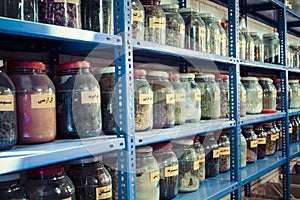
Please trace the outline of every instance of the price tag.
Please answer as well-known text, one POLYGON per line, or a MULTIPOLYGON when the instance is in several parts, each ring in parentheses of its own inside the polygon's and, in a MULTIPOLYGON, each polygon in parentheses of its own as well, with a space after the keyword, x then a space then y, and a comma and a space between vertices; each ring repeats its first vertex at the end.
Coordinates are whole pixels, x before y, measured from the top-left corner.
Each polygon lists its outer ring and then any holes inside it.
POLYGON ((242 98, 244 100, 246 100, 246 91, 242 91, 241 99, 242 98))
POLYGON ((56 103, 55 102, 55 94, 32 94, 31 97, 31 108, 33 109, 50 108, 55 108, 56 103))
POLYGON ((150 182, 158 182, 160 179, 160 174, 159 170, 155 171, 154 171, 150 173, 150 182))
POLYGON ((185 25, 183 24, 181 24, 179 28, 180 28, 180 33, 181 35, 185 35, 185 25))
POLYGON ((149 28, 153 28, 162 29, 165 27, 165 19, 161 18, 149 18, 149 28))
POLYGON ((219 150, 213 150, 213 158, 219 158, 220 153, 219 150))
POLYGON ((99 103, 100 103, 101 99, 100 91, 85 91, 81 92, 81 103, 84 104, 99 103))
POLYGON ((186 95, 183 93, 178 93, 176 94, 175 95, 175 102, 185 102, 186 100, 186 95))
POLYGON ((259 91, 257 95, 257 96, 260 100, 263 96, 263 92, 261 91, 259 91))
POLYGON ((195 161, 194 160, 194 165, 193 169, 196 170, 198 170, 200 168, 199 161, 199 160, 195 161))
POLYGON ((277 135, 276 134, 272 134, 271 137, 271 141, 276 141, 277 139, 277 135))
POLYGON ((178 167, 178 165, 175 166, 165 167, 165 177, 170 177, 177 176, 179 172, 178 167))
POLYGON ((144 105, 149 105, 153 104, 153 94, 139 94, 139 104, 144 105))
POLYGON ((14 96, 12 95, 0 95, 0 111, 14 111, 14 96))
POLYGON ((195 92, 194 95, 194 97, 196 101, 200 101, 201 99, 201 92, 195 92))
POLYGON ((258 144, 261 145, 266 144, 266 138, 258 138, 258 144))
POLYGON ((102 187, 100 187, 96 188, 96 200, 98 200, 107 199, 112 197, 112 186, 110 183, 110 185, 102 187))
POLYGON ((166 104, 174 104, 175 102, 175 95, 173 94, 166 94, 166 104))
POLYGON ((258 144, 258 141, 256 139, 255 141, 251 141, 250 144, 250 148, 256 148, 258 144))
POLYGON ((221 156, 230 155, 230 147, 220 147, 219 150, 219 155, 221 156))
POLYGON ((199 163, 204 163, 205 161, 205 154, 199 154, 199 163))
POLYGON ((144 22, 143 17, 143 13, 142 12, 137 10, 133 10, 133 21, 138 22, 142 22, 143 23, 144 22))

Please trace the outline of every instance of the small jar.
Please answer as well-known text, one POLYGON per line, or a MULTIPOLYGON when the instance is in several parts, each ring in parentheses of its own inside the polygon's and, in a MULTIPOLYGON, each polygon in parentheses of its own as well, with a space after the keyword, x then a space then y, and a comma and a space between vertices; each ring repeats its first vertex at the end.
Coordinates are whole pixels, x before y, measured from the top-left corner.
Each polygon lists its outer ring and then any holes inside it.
POLYGON ((229 55, 228 54, 228 41, 227 34, 225 30, 221 25, 221 20, 216 18, 215 17, 215 21, 219 29, 220 33, 220 55, 225 56, 229 55))
POLYGON ((105 167, 98 161, 102 158, 88 158, 71 161, 69 169, 67 174, 70 178, 75 186, 76 200, 99 199, 112 200, 112 181, 109 173, 105 167))
POLYGON ((81 1, 79 0, 59 0, 61 1, 53 0, 38 0, 38 9, 39 17, 38 21, 42 23, 50 24, 69 27, 74 28, 81 28, 81 1))
POLYGON ((254 61, 255 59, 255 50, 254 41, 249 32, 243 32, 246 42, 246 60, 254 61))
POLYGON ((252 125, 249 125, 242 127, 242 133, 246 140, 247 144, 247 163, 252 163, 256 162, 257 158, 257 151, 258 141, 257 136, 254 132, 253 130, 253 126, 252 125))
POLYGON ((110 175, 112 182, 112 199, 114 200, 118 200, 118 155, 117 151, 112 151, 114 152, 111 152, 103 154, 102 155, 104 167, 106 168, 110 175))
POLYGON ((195 191, 198 189, 199 185, 199 156, 196 150, 193 145, 193 140, 191 139, 178 139, 172 141, 173 145, 173 150, 175 153, 178 159, 179 163, 179 183, 178 188, 179 192, 190 192, 195 191))
POLYGON ((10 77, 14 84, 16 89, 18 132, 18 139, 17 143, 22 144, 33 144, 49 142, 55 139, 56 133, 56 106, 55 102, 56 98, 54 85, 46 74, 46 66, 42 62, 18 61, 9 61, 8 66, 10 77))
POLYGON ((261 78, 260 77, 259 82, 263 90, 263 109, 269 109, 276 110, 276 104, 277 92, 276 88, 273 84, 273 80, 269 78, 261 78))
POLYGON ((153 156, 152 150, 153 152, 153 150, 151 146, 145 146, 141 147, 136 148, 136 199, 139 200, 159 200, 160 194, 160 187, 159 183, 160 179, 160 170, 159 165, 155 158, 153 156))
POLYGON ((299 108, 300 106, 300 89, 299 80, 295 79, 296 80, 290 80, 288 81, 292 92, 291 97, 290 105, 289 107, 293 109, 299 108))
POLYGON ((5 17, 14 18, 22 20, 30 21, 34 22, 38 22, 38 0, 13 0, 15 1, 9 0, 4 0, 3 5, 3 16, 5 17))
POLYGON ((258 141, 257 150, 257 159, 264 159, 266 157, 267 147, 267 132, 263 129, 263 125, 261 124, 256 124, 252 127, 254 127, 254 131, 257 136, 258 141))
POLYGON ((294 115, 293 117, 291 117, 289 118, 292 126, 293 132, 292 130, 291 138, 291 142, 294 143, 298 141, 299 139, 299 128, 300 128, 298 123, 294 115))
POLYGON ((178 194, 178 185, 179 165, 178 160, 175 154, 172 150, 173 146, 171 142, 160 142, 162 143, 157 143, 152 145, 153 149, 153 155, 157 161, 159 165, 160 173, 160 199, 162 200, 166 200, 175 198, 178 194))
POLYGON ((144 36, 145 20, 145 11, 143 6, 139 0, 132 0, 132 15, 133 13, 132 20, 133 20, 132 25, 132 37, 139 40, 144 40, 144 36))
POLYGON ((31 169, 27 171, 27 176, 28 174, 27 180, 25 184, 25 192, 27 193, 30 200, 37 200, 44 199, 42 200, 65 199, 76 200, 75 192, 75 188, 70 178, 65 174, 64 167, 62 164, 55 164, 57 165, 52 165, 31 169))
POLYGON ((272 125, 272 122, 265 122, 267 123, 263 123, 263 127, 265 131, 266 133, 267 131, 267 138, 266 143, 267 141, 266 155, 269 156, 274 155, 276 151, 277 141, 277 134, 275 130, 272 125))
POLYGON ((276 120, 276 124, 278 131, 279 129, 279 136, 277 148, 278 151, 282 150, 282 133, 283 135, 282 130, 283 130, 282 125, 282 123, 279 119, 277 122, 276 120))
POLYGON ((220 90, 220 105, 221 113, 220 117, 223 118, 229 118, 230 112, 229 105, 230 101, 229 96, 229 76, 227 75, 223 75, 219 74, 221 75, 216 75, 216 82, 218 83, 220 90))
POLYGON ((217 142, 214 137, 214 133, 212 131, 211 133, 207 133, 205 138, 203 142, 202 143, 205 150, 205 166, 206 178, 213 177, 217 176, 219 173, 219 146, 217 142))
POLYGON ((174 126, 175 122, 175 93, 173 87, 169 81, 168 78, 168 74, 167 72, 157 71, 150 71, 149 73, 148 71, 147 79, 152 88, 153 94, 154 92, 153 105, 153 128, 169 128, 174 126))
POLYGON ((201 119, 215 119, 220 117, 221 113, 220 102, 221 98, 220 89, 218 85, 215 81, 215 76, 212 74, 197 74, 195 79, 199 86, 201 91, 201 119))
POLYGON ((219 150, 219 171, 220 173, 227 172, 230 168, 230 143, 229 139, 226 134, 223 130, 218 140, 219 150))
POLYGON ((56 95, 57 100, 56 102, 57 110, 56 108, 57 118, 57 132, 58 130, 57 138, 61 138, 65 139, 70 138, 84 138, 97 136, 101 133, 102 129, 101 104, 101 100, 100 87, 97 81, 91 73, 90 70, 90 63, 86 61, 80 61, 76 62, 61 64, 56 67, 56 74, 53 81, 57 90, 56 95))
POLYGON ((239 82, 240 90, 240 117, 244 117, 246 114, 246 109, 247 105, 246 107, 247 95, 246 90, 244 86, 241 82, 239 82))
POLYGON ((300 52, 297 46, 297 45, 292 44, 288 47, 290 47, 293 55, 292 60, 293 58, 293 65, 295 68, 299 68, 300 66, 300 52))
POLYGON ((271 63, 274 64, 278 64, 280 63, 280 59, 279 54, 280 56, 280 46, 279 42, 278 33, 266 33, 268 34, 263 34, 264 49, 265 55, 265 62, 271 63))
POLYGON ((239 53, 240 59, 246 59, 246 40, 244 35, 240 29, 238 30, 239 38, 239 47, 238 45, 239 49, 239 53))
POLYGON ((11 199, 20 200, 30 200, 25 192, 24 187, 21 183, 20 179, 20 175, 19 173, 16 173, 12 174, 0 175, 0 190, 1 200, 13 200, 11 199))
POLYGON ((252 37, 254 44, 254 59, 255 61, 264 62, 264 44, 261 38, 257 33, 258 32, 250 32, 250 36, 252 37))
POLYGON ((184 88, 186 92, 186 105, 185 119, 187 123, 192 123, 199 122, 201 117, 201 91, 198 85, 195 81, 195 75, 191 73, 187 73, 185 74, 180 74, 180 80, 184 86, 184 88))
MULTIPOLYGON (((279 150, 279 143, 281 143, 280 145, 282 145, 281 140, 282 140, 282 134, 281 130, 277 127, 276 122, 277 121, 273 121, 272 123, 272 127, 273 127, 276 133, 276 151, 277 151, 279 150)), ((280 148, 282 148, 281 146, 280 148)))
POLYGON ((241 133, 240 135, 240 142, 241 158, 241 168, 242 168, 246 167, 247 163, 247 142, 245 138, 241 133))
POLYGON ((169 74, 169 80, 171 83, 174 89, 175 93, 175 125, 180 125, 185 123, 186 119, 186 96, 187 90, 186 92, 185 84, 180 81, 180 75, 178 74, 169 74))
POLYGON ((160 0, 150 0, 152 1, 146 0, 140 0, 144 7, 145 11, 145 29, 144 40, 161 44, 165 44, 166 40, 166 18, 165 14, 163 10, 159 5, 160 5, 160 0))
POLYGON ((249 114, 260 114, 263 108, 263 102, 262 100, 263 96, 263 92, 262 88, 258 82, 258 79, 255 77, 242 77, 242 82, 246 90, 247 99, 246 102, 246 113, 249 114))
POLYGON ((200 169, 199 176, 199 183, 203 182, 205 179, 205 151, 200 141, 200 139, 199 135, 196 135, 194 138, 194 147, 196 150, 198 154, 199 158, 199 171, 200 169))
MULTIPOLYGON (((281 79, 274 79, 273 81, 277 91, 276 105, 276 109, 279 110, 281 110, 281 79)), ((291 105, 292 91, 290 86, 288 83, 288 103, 289 107, 291 105)))

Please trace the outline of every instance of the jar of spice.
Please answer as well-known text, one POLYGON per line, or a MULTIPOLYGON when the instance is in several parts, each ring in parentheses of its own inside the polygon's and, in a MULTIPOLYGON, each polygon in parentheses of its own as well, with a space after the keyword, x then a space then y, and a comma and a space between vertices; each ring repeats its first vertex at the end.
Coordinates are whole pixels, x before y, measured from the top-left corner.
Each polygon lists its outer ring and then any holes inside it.
POLYGON ((244 86, 241 82, 239 82, 240 90, 240 117, 242 117, 246 115, 246 106, 247 108, 246 104, 247 98, 246 90, 244 86))
POLYGON ((274 155, 276 151, 277 139, 277 135, 275 134, 277 134, 275 130, 272 125, 272 122, 265 122, 267 123, 263 123, 263 127, 265 131, 266 133, 267 131, 267 141, 266 139, 267 144, 266 155, 269 156, 274 155))
POLYGON ((273 80, 269 78, 261 78, 260 77, 259 82, 263 90, 263 109, 269 109, 276 110, 276 104, 277 92, 276 88, 273 84, 273 80))
POLYGON ((157 71, 150 71, 149 73, 148 71, 147 79, 151 86, 154 94, 153 105, 153 128, 166 128, 173 127, 175 123, 175 93, 173 87, 169 81, 168 78, 168 74, 167 72, 157 71))
POLYGON ((291 95, 290 108, 295 109, 300 107, 300 89, 299 80, 295 79, 296 80, 289 80, 289 85, 291 89, 292 93, 291 95))
POLYGON ((254 44, 254 59, 255 61, 264 62, 264 44, 261 38, 260 37, 257 33, 258 32, 250 32, 250 36, 252 37, 254 44))
POLYGON ((139 0, 132 0, 132 14, 133 12, 132 21, 133 19, 132 28, 132 37, 139 40, 144 40, 145 16, 145 11, 143 6, 139 0))
POLYGON ((242 77, 242 82, 246 90, 246 110, 247 114, 260 114, 263 108, 263 102, 262 100, 263 96, 263 92, 262 88, 258 82, 258 78, 254 77, 242 77))
POLYGON ((289 118, 292 126, 291 142, 294 143, 298 141, 299 139, 299 128, 300 128, 298 123, 294 115, 293 117, 291 117, 289 118))
POLYGON ((197 134, 194 138, 194 147, 196 150, 198 154, 199 158, 199 171, 200 169, 199 178, 199 183, 203 182, 205 179, 205 151, 200 141, 200 136, 198 135, 197 134))
POLYGON ((297 46, 297 45, 292 44, 288 47, 290 47, 293 55, 292 59, 293 61, 293 65, 295 68, 299 68, 300 66, 300 52, 297 46))
POLYGON ((258 141, 257 150, 257 159, 264 159, 266 157, 267 145, 267 133, 263 128, 263 124, 256 124, 252 127, 254 127, 254 131, 257 136, 258 141))
MULTIPOLYGON (((273 127, 276 133, 276 151, 280 150, 279 149, 279 143, 283 142, 282 141, 282 134, 281 130, 277 127, 276 122, 277 121, 273 121, 272 123, 272 127, 273 127), (280 135, 281 133, 281 137, 280 135)), ((280 145, 282 145, 281 143, 280 145)))
POLYGON ((253 126, 252 125, 249 125, 242 127, 242 133, 246 140, 247 144, 247 163, 252 163, 256 162, 257 158, 257 152, 258 141, 257 136, 254 132, 253 130, 253 126))
MULTIPOLYGON (((281 110, 281 79, 274 79, 273 81, 277 91, 276 105, 276 109, 279 110, 281 110)), ((288 84, 288 105, 291 105, 292 91, 290 86, 288 84)))
POLYGON ((57 108, 57 132, 58 130, 57 138, 79 138, 94 137, 100 134, 102 129, 101 104, 100 87, 97 81, 91 73, 90 70, 90 63, 86 61, 80 61, 76 62, 61 64, 56 67, 56 74, 53 81, 57 90, 56 95, 57 100, 56 104, 57 108))
POLYGON ((223 118, 229 118, 230 113, 229 106, 230 101, 229 96, 229 76, 227 75, 223 75, 219 74, 221 75, 216 75, 216 82, 218 83, 220 90, 220 97, 221 95, 220 101, 220 105, 221 113, 220 117, 223 118))
POLYGON ((160 170, 159 165, 155 158, 153 156, 152 150, 153 152, 153 150, 151 146, 145 146, 141 147, 136 148, 136 199, 139 200, 159 200, 160 192, 160 187, 159 183, 160 179, 160 170))
POLYGON ((180 74, 180 80, 184 86, 184 88, 186 92, 186 105, 185 119, 187 123, 190 123, 199 122, 201 117, 201 91, 198 85, 195 81, 195 75, 191 73, 187 73, 185 74, 180 74))
POLYGON ((65 174, 64 167, 62 164, 55 164, 57 165, 52 165, 31 169, 27 171, 28 178, 25 184, 25 191, 28 195, 29 199, 35 200, 44 199, 42 200, 64 199, 76 200, 75 192, 75 188, 70 178, 65 174))
POLYGON ((173 146, 171 142, 160 142, 162 143, 157 143, 152 145, 153 149, 153 154, 159 165, 160 173, 160 199, 166 200, 175 198, 178 194, 178 183, 179 165, 178 160, 174 152, 171 150, 173 146))
POLYGON ((279 42, 278 33, 266 33, 268 34, 263 34, 264 49, 265 55, 265 62, 276 64, 279 64, 280 62, 280 56, 279 58, 280 52, 280 46, 279 42))
POLYGON ((13 200, 11 199, 20 200, 29 200, 29 199, 26 193, 25 193, 23 185, 21 183, 20 179, 20 175, 19 173, 16 173, 12 174, 0 175, 0 190, 1 200, 13 200))
POLYGON ((215 18, 215 21, 218 26, 220 33, 220 55, 225 56, 229 55, 228 54, 228 44, 227 46, 228 41, 227 34, 223 27, 221 25, 221 19, 219 19, 215 18))
POLYGON ((195 79, 199 86, 201 91, 201 119, 212 119, 219 118, 221 114, 220 101, 221 98, 220 89, 218 85, 215 81, 215 76, 212 74, 197 74, 195 79))
POLYGON ((112 151, 114 152, 111 152, 103 154, 102 155, 104 167, 106 168, 110 175, 112 182, 112 199, 117 200, 118 200, 118 160, 117 160, 118 155, 117 151, 112 151))
POLYGON ((69 169, 67 174, 70 178, 75 186, 76 200, 99 199, 112 200, 112 181, 109 173, 104 166, 100 163, 101 157, 95 158, 87 158, 71 161, 69 169))
POLYGON ((202 143, 205 150, 205 166, 206 178, 213 177, 217 176, 219 173, 219 146, 217 142, 214 137, 214 133, 212 131, 211 133, 207 133, 205 138, 203 142, 202 143))
POLYGON ((246 60, 254 61, 255 59, 255 53, 254 55, 255 51, 254 40, 252 38, 249 32, 244 31, 243 33, 246 41, 246 60))
POLYGON ((36 0, 13 0, 15 1, 9 0, 4 0, 3 5, 3 16, 5 17, 14 18, 22 20, 30 21, 34 22, 38 22, 38 1, 36 0))
POLYGON ((228 137, 227 136, 225 131, 222 131, 222 132, 218 140, 219 150, 219 171, 220 173, 227 172, 230 168, 230 142, 228 137))
POLYGON ((55 139, 56 133, 56 120, 55 89, 54 85, 46 74, 46 66, 42 62, 26 61, 9 61, 8 66, 10 77, 14 84, 16 89, 18 132, 18 144, 32 144, 49 142, 55 139))
POLYGON ((245 138, 241 133, 240 135, 240 142, 241 158, 241 168, 242 168, 246 167, 247 161, 247 142, 245 138))
POLYGON ((277 148, 278 151, 282 150, 282 133, 283 135, 282 130, 283 130, 282 126, 282 122, 279 120, 275 122, 277 128, 279 133, 279 136, 277 148))
POLYGON ((244 35, 242 31, 240 29, 238 30, 239 38, 239 53, 240 59, 246 59, 246 40, 244 35))

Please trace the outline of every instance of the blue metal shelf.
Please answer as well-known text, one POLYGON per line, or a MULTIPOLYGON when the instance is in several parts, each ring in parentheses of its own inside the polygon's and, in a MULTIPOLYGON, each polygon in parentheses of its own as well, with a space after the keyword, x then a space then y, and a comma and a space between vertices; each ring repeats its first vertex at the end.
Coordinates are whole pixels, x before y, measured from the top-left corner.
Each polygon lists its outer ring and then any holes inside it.
POLYGON ((241 118, 241 124, 242 126, 252 124, 259 123, 267 121, 273 121, 271 120, 281 119, 285 117, 285 112, 277 112, 279 113, 271 114, 264 114, 250 115, 246 115, 246 116, 241 118))
POLYGON ((299 73, 300 73, 300 69, 298 68, 288 68, 288 72, 299 73))
POLYGON ((289 109, 289 116, 291 116, 300 115, 300 109, 289 109))
POLYGON ((243 66, 247 67, 251 67, 263 69, 272 70, 279 70, 281 71, 286 70, 286 67, 282 65, 273 64, 260 62, 256 61, 252 61, 241 59, 240 61, 240 65, 243 66))
POLYGON ((219 130, 231 128, 235 126, 235 122, 233 120, 223 119, 219 119, 215 120, 206 120, 201 121, 198 123, 189 123, 172 128, 164 129, 154 129, 150 131, 146 132, 137 132, 136 135, 136 146, 140 146, 154 143, 162 141, 167 141, 180 138, 191 136, 193 136, 197 134, 211 132, 219 130))
POLYGON ((298 143, 294 143, 290 144, 290 159, 294 159, 296 157, 300 156, 300 142, 296 142, 298 143))
POLYGON ((111 136, 99 136, 99 137, 83 139, 61 140, 56 140, 52 142, 43 144, 31 145, 19 145, 12 149, 0 152, 0 174, 8 173, 18 171, 25 170, 31 168, 70 160, 97 154, 99 154, 115 150, 123 149, 125 145, 124 143, 124 139, 111 136))

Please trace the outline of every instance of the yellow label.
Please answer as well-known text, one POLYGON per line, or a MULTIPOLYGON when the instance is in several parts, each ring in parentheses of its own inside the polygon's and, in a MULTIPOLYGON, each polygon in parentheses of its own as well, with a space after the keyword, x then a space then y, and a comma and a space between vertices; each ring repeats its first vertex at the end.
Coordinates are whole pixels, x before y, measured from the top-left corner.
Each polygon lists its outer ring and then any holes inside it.
POLYGON ((276 139, 279 139, 280 137, 280 133, 276 133, 276 139))
POLYGON ((280 131, 279 136, 281 139, 282 137, 282 131, 280 131))
POLYGON ((79 4, 79 0, 59 0, 54 0, 55 3, 65 3, 65 1, 68 3, 75 4, 79 5, 77 4, 79 4))
POLYGON ((72 200, 72 197, 68 197, 70 198, 65 198, 61 200, 72 200))
POLYGON ((204 27, 199 27, 199 36, 200 38, 205 37, 206 37, 206 31, 204 27))
POLYGON ((219 150, 213 150, 213 158, 219 158, 220 152, 219 150))
POLYGON ((292 134, 293 130, 292 128, 289 128, 289 134, 292 134))
POLYGON ((205 161, 205 154, 199 154, 199 163, 204 163, 205 161))
POLYGON ((246 91, 242 91, 241 99, 242 98, 244 100, 246 100, 246 91))
POLYGON ((243 41, 241 40, 239 40, 239 48, 242 49, 244 45, 243 46, 243 41))
POLYGON ((272 95, 275 99, 277 96, 277 95, 276 91, 274 91, 273 90, 272 95))
POLYGON ((139 104, 143 105, 147 105, 151 104, 149 105, 153 104, 153 94, 139 94, 139 104))
POLYGON ((175 102, 175 95, 173 94, 166 94, 166 104, 174 104, 175 102))
POLYGON ((165 177, 168 177, 177 176, 179 172, 178 167, 178 165, 175 166, 165 167, 165 177))
POLYGON ((199 161, 199 160, 195 161, 194 160, 194 165, 193 169, 196 170, 198 170, 200 168, 199 161))
POLYGON ((84 104, 99 103, 100 103, 101 100, 100 91, 85 91, 81 92, 81 103, 84 104))
POLYGON ((110 183, 110 185, 102 187, 100 187, 96 188, 96 200, 98 200, 110 198, 112 197, 112 186, 110 183))
POLYGON ((230 155, 230 147, 220 147, 219 150, 219 155, 221 156, 230 155))
POLYGON ((178 93, 176 94, 175 95, 175 102, 185 102, 186 98, 186 95, 183 93, 178 93))
POLYGON ((258 142, 256 142, 260 145, 266 144, 266 138, 258 138, 258 142))
POLYGON ((196 101, 200 101, 201 99, 201 92, 195 92, 194 95, 194 97, 196 101))
POLYGON ((164 29, 165 27, 166 22, 164 18, 149 18, 149 28, 151 28, 164 29))
POLYGON ((154 171, 150 173, 150 182, 158 182, 160 179, 160 174, 159 170, 155 171, 154 171))
POLYGON ((300 90, 298 90, 298 96, 300 96, 300 90))
POLYGON ((276 141, 277 140, 277 136, 278 135, 274 134, 272 135, 271 136, 271 141, 276 141))
POLYGON ((181 24, 179 28, 180 28, 180 34, 185 35, 185 25, 183 24, 181 24))
POLYGON ((289 93, 289 97, 293 97, 293 94, 291 90, 289 93))
POLYGON ((14 96, 12 95, 0 95, 0 111, 14 111, 14 96))
POLYGON ((143 15, 143 13, 142 12, 137 10, 133 10, 133 21, 138 22, 144 22, 143 15))
POLYGON ((255 141, 251 141, 250 144, 250 148, 256 148, 258 144, 258 141, 256 139, 255 141))
POLYGON ((259 91, 257 95, 260 100, 263 96, 263 92, 261 91, 259 91))
POLYGON ((32 94, 31 97, 31 108, 35 109, 42 108, 55 108, 56 103, 55 102, 55 94, 32 94))
POLYGON ((216 92, 214 97, 215 101, 219 101, 221 98, 221 94, 217 92, 216 92))

